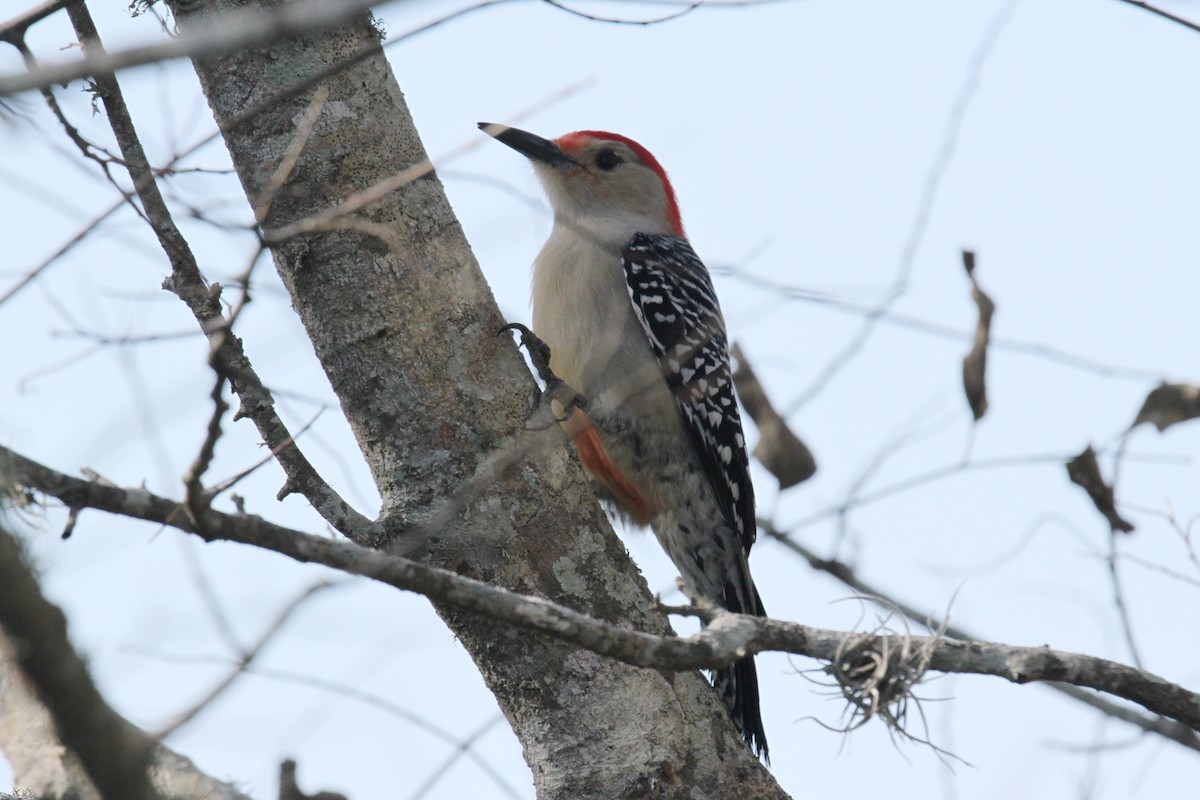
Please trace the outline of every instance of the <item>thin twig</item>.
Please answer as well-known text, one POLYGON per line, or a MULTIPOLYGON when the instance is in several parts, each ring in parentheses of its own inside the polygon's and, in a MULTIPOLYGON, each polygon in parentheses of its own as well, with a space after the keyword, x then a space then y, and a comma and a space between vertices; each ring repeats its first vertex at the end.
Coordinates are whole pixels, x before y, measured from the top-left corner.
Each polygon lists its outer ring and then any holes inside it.
MULTIPOLYGON (((325 482, 294 443, 293 438, 276 412, 269 392, 254 371, 238 339, 227 335, 228 325, 221 308, 218 290, 208 286, 200 272, 193 252, 177 227, 158 187, 118 84, 113 76, 98 74, 94 79, 148 220, 171 264, 172 274, 164 284, 187 304, 203 330, 213 341, 215 353, 213 362, 226 376, 242 400, 239 413, 252 418, 266 442, 275 452, 288 478, 279 498, 294 491, 302 493, 329 524, 355 541, 371 545, 381 540, 382 532, 376 524, 352 508, 325 482)), ((104 49, 86 6, 72 3, 67 9, 86 52, 104 54, 104 49)))
POLYGON ((842 502, 814 512, 788 525, 789 529, 796 530, 833 516, 844 514, 849 510, 881 500, 967 471, 1000 469, 1048 463, 1062 463, 1069 459, 1070 455, 1050 453, 1018 456, 1001 456, 988 459, 962 460, 907 477, 869 492, 864 492, 848 498, 842 502))
MULTIPOLYGON (((284 682, 304 686, 362 703, 372 709, 401 719, 449 745, 473 761, 508 796, 519 800, 523 796, 504 780, 503 776, 464 740, 459 739, 451 732, 435 722, 395 703, 388 698, 365 691, 355 686, 337 682, 324 677, 314 676, 287 670, 250 665, 241 670, 244 674, 273 681, 284 682)), ((228 660, 202 656, 178 655, 143 646, 126 646, 125 651, 173 663, 202 664, 214 663, 227 664, 228 660)))
POLYGON ((839 551, 848 538, 849 530, 849 512, 860 505, 869 502, 862 499, 861 495, 868 483, 887 463, 891 458, 919 440, 940 433, 946 423, 952 422, 952 417, 945 417, 945 422, 937 420, 924 426, 916 426, 903 431, 882 445, 868 464, 851 482, 837 511, 837 532, 835 538, 835 551, 839 551))
POLYGON ((1139 649, 1134 638, 1132 622, 1129 615, 1128 606, 1125 600, 1124 591, 1117 564, 1118 558, 1118 529, 1110 528, 1109 534, 1109 552, 1106 560, 1111 581, 1114 604, 1121 627, 1130 655, 1135 665, 1142 669, 1143 665, 1139 649))
POLYGON ((218 371, 210 397, 213 402, 213 410, 207 428, 206 435, 194 461, 184 476, 184 482, 186 493, 186 503, 193 513, 199 508, 206 504, 206 494, 202 481, 203 476, 207 471, 215 455, 215 449, 218 441, 222 435, 222 422, 229 407, 223 396, 226 383, 226 376, 218 371))
POLYGON ((121 199, 91 220, 78 232, 36 266, 27 272, 25 276, 0 296, 0 306, 31 284, 41 276, 71 250, 96 231, 99 225, 125 206, 125 198, 121 199))
POLYGON ((1147 3, 1142 0, 1120 0, 1120 1, 1144 10, 1180 25, 1193 31, 1200 32, 1200 24, 1196 23, 1173 14, 1165 10, 1147 3))
POLYGON ((271 206, 278 194, 292 174, 304 149, 312 135, 319 117, 328 99, 329 90, 327 85, 318 85, 314 91, 308 107, 297 125, 296 133, 280 161, 279 165, 264 186, 261 198, 255 205, 256 222, 260 225, 266 220, 271 206))
POLYGON ((567 13, 590 21, 621 25, 644 26, 650 26, 674 20, 684 16, 704 6, 704 2, 691 2, 676 11, 657 17, 643 20, 633 20, 617 17, 610 17, 591 14, 572 8, 557 0, 540 0, 544 3, 567 13))
POLYGON ((515 440, 496 448, 479 462, 473 475, 460 486, 417 527, 405 531, 404 535, 396 538, 388 547, 388 553, 412 558, 420 556, 431 539, 446 531, 479 496, 493 486, 514 466, 525 461, 529 454, 548 447, 562 446, 564 438, 558 426, 554 425, 537 430, 522 430, 515 440))
MULTIPOLYGON (((781 297, 814 303, 831 310, 862 316, 876 315, 880 322, 951 341, 972 341, 973 335, 953 326, 893 311, 878 313, 877 309, 865 304, 803 289, 731 266, 722 266, 712 272, 728 275, 738 281, 770 293, 773 298, 781 297)), ((991 349, 1022 353, 1056 362, 1072 368, 1108 377, 1143 382, 1161 382, 1164 378, 1163 373, 1147 369, 1112 364, 1069 352, 1038 342, 995 336, 990 341, 991 349)))
POLYGON ((1173 530, 1177 533, 1188 555, 1189 560, 1200 573, 1200 555, 1192 542, 1192 530, 1196 523, 1200 519, 1200 515, 1193 516, 1185 525, 1180 523, 1171 504, 1168 502, 1167 506, 1166 517, 1173 530))
MULTIPOLYGON (((440 781, 444 777, 449 774, 454 764, 464 756, 471 753, 471 748, 488 732, 504 721, 504 716, 497 712, 478 728, 462 740, 449 756, 434 768, 427 779, 415 789, 409 800, 419 800, 427 795, 440 781)), ((519 795, 513 793, 509 795, 519 799, 519 795)))
POLYGON ((953 158, 966 113, 977 92, 984 68, 1014 12, 1019 0, 1004 0, 985 29, 969 60, 961 86, 950 107, 938 148, 927 172, 911 224, 900 254, 896 275, 884 298, 865 318, 851 341, 829 360, 813 382, 790 403, 784 413, 785 417, 793 414, 823 390, 837 373, 865 346, 881 317, 889 311, 905 292, 915 263, 915 259, 934 209, 943 178, 953 158))
POLYGON ((300 607, 320 591, 340 584, 334 582, 322 581, 309 587, 282 608, 274 620, 250 647, 241 652, 236 667, 217 683, 199 700, 152 735, 158 740, 163 740, 187 724, 213 703, 243 675, 300 607))
MULTIPOLYGON (((263 466, 277 458, 277 452, 273 449, 263 457, 249 467, 240 471, 232 476, 216 483, 206 490, 205 494, 209 502, 255 472, 263 466)), ((293 435, 297 438, 302 437, 322 415, 326 409, 322 408, 305 424, 293 435)), ((290 439, 281 446, 286 447, 291 445, 292 439, 290 439)))

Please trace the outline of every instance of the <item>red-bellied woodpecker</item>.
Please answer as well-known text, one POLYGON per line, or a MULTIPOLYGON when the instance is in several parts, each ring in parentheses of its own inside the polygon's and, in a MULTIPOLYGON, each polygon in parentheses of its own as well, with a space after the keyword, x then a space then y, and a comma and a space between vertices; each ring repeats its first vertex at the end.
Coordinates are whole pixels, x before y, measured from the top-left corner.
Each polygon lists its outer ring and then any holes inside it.
MULTIPOLYGON (((730 370, 725 326, 708 272, 685 237, 675 194, 662 166, 646 149, 624 136, 600 131, 577 131, 551 141, 517 129, 481 122, 481 129, 531 159, 556 215, 552 232, 533 265, 533 329, 550 346, 552 370, 587 400, 586 412, 577 408, 564 423, 582 461, 598 483, 599 492, 634 523, 650 526, 689 587, 730 611, 766 616, 746 560, 756 535, 754 495, 730 370)), ((760 755, 767 755, 754 661, 747 657, 712 675, 745 741, 760 755)))

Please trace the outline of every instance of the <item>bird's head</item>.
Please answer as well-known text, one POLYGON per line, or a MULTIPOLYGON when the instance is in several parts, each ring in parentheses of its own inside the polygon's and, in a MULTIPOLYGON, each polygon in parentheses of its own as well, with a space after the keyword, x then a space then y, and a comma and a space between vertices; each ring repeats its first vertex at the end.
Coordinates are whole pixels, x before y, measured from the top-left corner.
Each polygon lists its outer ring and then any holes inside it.
POLYGON ((662 166, 648 150, 627 137, 608 132, 588 130, 569 133, 554 140, 549 140, 521 130, 498 124, 480 123, 479 128, 529 158, 546 191, 558 219, 602 235, 627 236, 635 232, 684 235, 675 193, 662 166))

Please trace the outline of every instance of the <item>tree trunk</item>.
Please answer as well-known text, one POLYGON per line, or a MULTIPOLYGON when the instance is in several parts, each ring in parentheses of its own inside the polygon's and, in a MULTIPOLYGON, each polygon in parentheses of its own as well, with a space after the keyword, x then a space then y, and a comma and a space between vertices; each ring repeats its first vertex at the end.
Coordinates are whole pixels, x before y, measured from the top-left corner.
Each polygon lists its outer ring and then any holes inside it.
MULTIPOLYGON (((377 481, 394 546, 403 547, 403 530, 427 517, 462 487, 491 452, 512 445, 525 421, 536 388, 510 338, 495 335, 504 322, 435 175, 427 174, 353 214, 389 231, 384 239, 340 222, 273 247, 274 261, 377 481)), ((523 745, 540 798, 629 797, 786 797, 741 742, 714 692, 698 673, 670 674, 627 666, 576 648, 444 608, 437 610, 470 653, 523 745)), ((260 213, 273 177, 315 95, 312 87, 285 98, 246 124, 236 124, 240 114, 367 49, 370 55, 314 85, 329 94, 299 160, 261 218, 268 233, 321 213, 427 158, 369 15, 341 28, 227 56, 196 60, 195 66, 250 202, 260 213)), ((429 562, 521 592, 541 595, 608 620, 660 634, 670 629, 664 617, 653 609, 647 587, 604 518, 565 439, 533 452, 479 494, 419 554, 429 562)), ((224 14, 259 5, 245 0, 212 0, 193 12, 178 11, 180 29, 219 24, 224 14)))

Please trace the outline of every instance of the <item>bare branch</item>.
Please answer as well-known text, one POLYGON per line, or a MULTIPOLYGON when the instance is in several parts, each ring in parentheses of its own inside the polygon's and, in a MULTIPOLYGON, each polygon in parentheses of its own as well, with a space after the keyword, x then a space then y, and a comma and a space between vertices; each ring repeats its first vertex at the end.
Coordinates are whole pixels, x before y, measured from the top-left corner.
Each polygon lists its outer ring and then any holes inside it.
POLYGON ((158 796, 147 774, 154 743, 117 714, 105 702, 92 681, 85 664, 68 641, 65 615, 44 597, 15 537, 0 527, 0 625, 14 644, 14 658, 53 716, 60 740, 79 757, 88 775, 104 800, 158 800, 158 796))
POLYGON ((1120 1, 1144 10, 1180 25, 1193 31, 1200 32, 1200 24, 1187 20, 1141 0, 1120 0, 1120 1))
MULTIPOLYGON (((732 614, 714 608, 688 612, 716 616, 701 632, 686 638, 665 637, 613 625, 543 598, 528 596, 444 570, 337 541, 290 530, 255 518, 208 511, 195 522, 175 512, 178 505, 142 489, 123 489, 67 477, 0 446, 0 464, 6 461, 14 483, 83 507, 93 507, 136 518, 157 521, 197 534, 206 541, 232 541, 268 549, 304 563, 317 563, 427 596, 442 604, 541 633, 631 665, 680 671, 725 666, 749 654, 767 651, 787 652, 827 661, 834 660, 848 634, 776 620, 732 614)), ((1145 671, 1087 655, 977 641, 941 640, 936 637, 909 637, 906 646, 917 652, 930 645, 928 667, 935 671, 993 675, 1019 684, 1035 681, 1064 682, 1109 692, 1200 731, 1200 695, 1145 671)), ((899 648, 902 639, 879 635, 879 647, 899 648)))
MULTIPOLYGON (((820 557, 789 535, 778 530, 767 520, 758 520, 761 531, 801 557, 814 569, 830 575, 852 589, 858 596, 879 598, 889 607, 899 611, 910 620, 931 630, 937 630, 954 639, 969 640, 979 638, 964 629, 893 598, 859 578, 851 567, 843 562, 820 557)), ((1090 706, 1100 712, 1133 725, 1148 733, 1160 735, 1186 747, 1200 752, 1200 737, 1189 727, 1161 716, 1151 717, 1127 706, 1118 704, 1088 691, 1066 683, 1046 682, 1047 687, 1090 706)))
POLYGON ((34 24, 46 18, 61 9, 67 4, 68 0, 46 0, 41 4, 23 12, 12 18, 0 24, 0 41, 4 41, 15 45, 24 39, 25 32, 34 24))
MULTIPOLYGON (((119 70, 171 59, 219 55, 279 39, 327 30, 347 21, 378 3, 370 0, 340 0, 336 2, 310 1, 301 3, 286 4, 265 9, 227 15, 221 24, 187 32, 163 43, 132 48, 111 54, 102 50, 88 51, 84 60, 44 67, 24 74, 0 77, 0 97, 39 87, 70 82, 87 76, 110 77, 119 70)), ((69 10, 74 3, 63 3, 69 10)))
MULTIPOLYGON (((379 0, 310 0, 261 10, 224 15, 221 22, 198 30, 189 30, 166 42, 109 53, 90 54, 81 61, 51 65, 20 75, 0 76, 0 97, 55 84, 63 84, 92 75, 112 75, 121 70, 174 59, 213 57, 299 35, 310 35, 331 29, 374 7, 388 4, 379 0)), ((608 18, 587 14, 555 0, 541 0, 546 4, 568 13, 594 21, 637 26, 647 26, 671 21, 702 7, 726 8, 768 4, 782 0, 743 0, 739 2, 713 3, 700 0, 686 4, 680 10, 648 20, 608 18)), ((22 37, 26 28, 69 3, 56 0, 0 25, 0 41, 22 37)), ((484 0, 432 20, 390 40, 388 44, 415 36, 472 13, 514 0, 484 0)))
MULTIPOLYGON (((114 178, 110 167, 112 163, 121 161, 106 149, 86 139, 74 124, 68 120, 50 86, 41 86, 39 90, 51 112, 72 142, 84 158, 94 162, 99 166, 105 178, 137 215, 144 216, 142 211, 133 201, 133 195, 120 187, 114 178)), ((36 69, 37 61, 23 39, 9 40, 20 52, 28 68, 36 69)))
MULTIPOLYGON (((324 481, 294 443, 293 438, 274 409, 273 399, 251 366, 238 339, 228 333, 228 324, 219 301, 220 285, 207 286, 200 272, 193 253, 177 227, 159 189, 117 82, 112 76, 97 75, 95 82, 148 220, 171 264, 172 274, 163 284, 186 303, 214 347, 214 363, 228 378, 242 400, 239 416, 250 416, 265 441, 276 454, 288 478, 280 498, 293 491, 301 492, 321 515, 335 528, 354 540, 365 543, 378 542, 381 538, 379 526, 352 508, 324 481)), ((103 55, 104 49, 86 6, 70 4, 67 10, 86 51, 103 55)))

